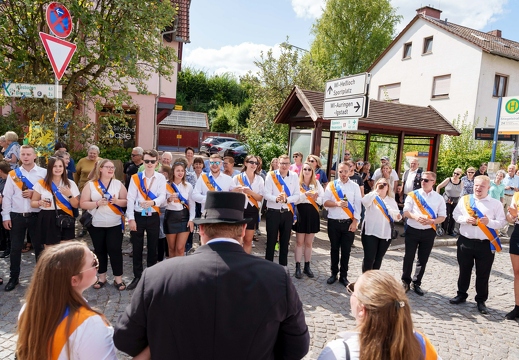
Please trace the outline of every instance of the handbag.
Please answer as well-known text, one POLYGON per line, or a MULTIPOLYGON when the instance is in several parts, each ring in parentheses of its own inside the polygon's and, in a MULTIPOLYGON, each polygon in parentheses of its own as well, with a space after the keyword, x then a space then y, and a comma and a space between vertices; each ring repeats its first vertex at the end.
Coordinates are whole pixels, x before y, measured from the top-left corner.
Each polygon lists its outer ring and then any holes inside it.
POLYGON ((60 228, 61 229, 69 229, 74 228, 75 224, 75 218, 67 214, 59 214, 57 208, 55 196, 54 191, 51 190, 53 197, 56 216, 56 226, 60 228))
POLYGON ((398 230, 395 229, 394 221, 390 221, 391 234, 391 238, 392 240, 397 239, 399 234, 398 230))
POLYGON ((90 227, 92 224, 93 215, 88 211, 84 210, 79 220, 80 223, 86 228, 90 227))

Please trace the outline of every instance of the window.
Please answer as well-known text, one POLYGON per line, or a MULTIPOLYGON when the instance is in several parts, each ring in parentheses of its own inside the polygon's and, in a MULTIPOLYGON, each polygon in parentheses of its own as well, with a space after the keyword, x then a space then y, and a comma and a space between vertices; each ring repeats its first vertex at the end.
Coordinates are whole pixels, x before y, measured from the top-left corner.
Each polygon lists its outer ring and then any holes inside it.
POLYGON ((424 41, 423 54, 427 54, 432 53, 433 41, 433 37, 427 37, 429 38, 425 38, 424 41))
POLYGON ((500 75, 496 74, 495 77, 493 92, 493 96, 496 97, 502 97, 506 96, 507 84, 508 77, 503 75, 500 75))
POLYGON ((432 97, 433 99, 438 98, 448 98, 449 94, 450 86, 451 75, 447 75, 434 77, 433 82, 432 97))
POLYGON ((406 59, 411 58, 412 44, 413 43, 406 43, 405 45, 404 43, 403 58, 404 59, 406 59))
POLYGON ((400 91, 401 84, 399 83, 394 83, 396 84, 391 84, 383 85, 379 86, 378 100, 381 101, 399 103, 400 91))

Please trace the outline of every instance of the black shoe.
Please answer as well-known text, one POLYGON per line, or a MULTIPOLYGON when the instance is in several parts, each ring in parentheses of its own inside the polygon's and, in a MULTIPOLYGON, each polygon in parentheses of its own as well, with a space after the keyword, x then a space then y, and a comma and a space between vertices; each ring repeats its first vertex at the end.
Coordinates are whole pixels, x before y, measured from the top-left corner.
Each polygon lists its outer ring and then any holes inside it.
POLYGON ((303 273, 307 275, 309 278, 313 278, 315 276, 310 268, 310 262, 305 262, 303 273))
POLYGON ((18 279, 12 278, 8 281, 8 282, 5 287, 5 291, 11 291, 15 289, 15 288, 19 283, 18 279))
POLYGON ((135 289, 140 280, 140 277, 135 277, 131 282, 126 288, 128 289, 126 290, 131 290, 135 289))
POLYGON ((400 233, 400 237, 405 237, 406 236, 405 232, 401 234, 400 233))
POLYGON ((5 249, 7 250, 4 250, 2 254, 1 253, 0 258, 8 258, 10 255, 10 249, 5 249))
POLYGON ((410 290, 410 285, 408 284, 404 281, 402 281, 402 285, 406 293, 410 290))
POLYGON ((299 262, 297 262, 296 265, 295 276, 297 279, 301 279, 302 277, 301 267, 299 262))
POLYGON ((519 308, 516 306, 512 311, 505 315, 505 319, 510 320, 516 320, 514 319, 519 318, 519 308))
POLYGON ((477 302, 477 306, 478 310, 481 314, 488 314, 488 309, 485 304, 484 302, 477 302))
POLYGON ((332 284, 337 281, 337 275, 333 274, 335 275, 331 275, 327 280, 327 284, 332 284))
POLYGON ((466 298, 463 297, 459 295, 449 300, 450 303, 453 304, 460 304, 466 302, 466 298))
POLYGON ((418 295, 420 296, 424 296, 424 292, 419 285, 414 284, 413 287, 414 292, 418 295))
POLYGON ((339 277, 339 283, 340 283, 346 287, 347 285, 348 287, 349 282, 346 277, 339 277))

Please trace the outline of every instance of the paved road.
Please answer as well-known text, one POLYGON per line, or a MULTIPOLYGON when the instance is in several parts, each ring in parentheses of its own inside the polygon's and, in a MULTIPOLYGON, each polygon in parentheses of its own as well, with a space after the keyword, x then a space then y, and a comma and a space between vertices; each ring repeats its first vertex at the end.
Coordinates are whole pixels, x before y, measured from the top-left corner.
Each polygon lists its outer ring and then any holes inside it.
MULTIPOLYGON (((513 307, 513 277, 508 252, 508 245, 504 245, 504 251, 496 256, 490 281, 489 315, 484 316, 478 313, 473 298, 475 294, 472 285, 469 294, 469 302, 459 305, 450 305, 447 300, 456 295, 457 268, 456 251, 452 240, 438 242, 448 245, 434 247, 423 281, 424 297, 420 297, 410 291, 409 296, 416 328, 424 332, 436 347, 443 359, 519 359, 519 329, 517 321, 504 321, 504 315, 513 307)), ((327 286, 326 281, 329 275, 329 243, 325 233, 321 231, 316 238, 312 261, 312 267, 316 277, 312 279, 306 278, 294 281, 304 306, 307 322, 311 335, 311 347, 306 359, 315 359, 327 342, 335 338, 338 332, 355 328, 354 320, 350 314, 349 297, 344 287, 337 283, 327 286)), ((16 321, 34 264, 32 253, 25 253, 23 257, 21 283, 13 292, 0 291, 0 359, 13 359, 16 337, 16 321)), ((113 324, 130 301, 131 291, 118 292, 112 285, 99 290, 90 289, 85 292, 85 296, 91 305, 103 311, 113 324)), ((389 249, 381 268, 399 279, 404 250, 398 245, 389 249)), ((354 280, 361 274, 362 248, 357 238, 350 262, 350 281, 354 280)), ((131 259, 127 254, 124 258, 126 284, 131 280, 131 259)), ((8 261, 0 258, 0 274, 7 282, 8 272, 8 261)), ((259 256, 264 256, 264 234, 253 250, 259 256)), ((129 253, 131 246, 125 236, 124 252, 129 253)), ((292 273, 294 266, 293 257, 289 261, 289 268, 292 273)), ((128 359, 124 354, 120 354, 120 359, 128 359)), ((261 229, 265 234, 264 222, 261 229)))

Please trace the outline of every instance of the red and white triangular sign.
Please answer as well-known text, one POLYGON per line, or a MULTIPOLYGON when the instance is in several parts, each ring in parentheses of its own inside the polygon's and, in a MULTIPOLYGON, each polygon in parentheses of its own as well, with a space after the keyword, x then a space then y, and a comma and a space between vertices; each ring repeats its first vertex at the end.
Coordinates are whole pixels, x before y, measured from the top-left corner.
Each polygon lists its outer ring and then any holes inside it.
POLYGON ((45 48, 47 54, 50 61, 55 74, 58 80, 62 80, 61 79, 68 66, 73 55, 76 50, 77 46, 74 44, 50 35, 39 31, 39 35, 45 48))

